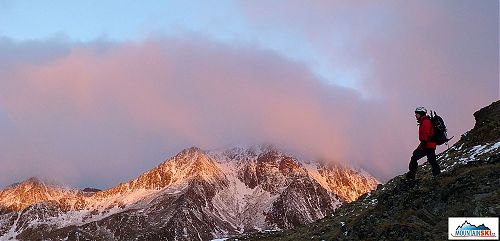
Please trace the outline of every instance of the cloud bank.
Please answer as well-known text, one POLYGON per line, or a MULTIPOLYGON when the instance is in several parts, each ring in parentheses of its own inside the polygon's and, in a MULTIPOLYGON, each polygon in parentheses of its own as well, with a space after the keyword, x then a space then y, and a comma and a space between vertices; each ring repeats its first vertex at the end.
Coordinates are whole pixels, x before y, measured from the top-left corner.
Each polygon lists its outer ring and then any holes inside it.
POLYGON ((241 6, 255 30, 266 26, 270 30, 280 28, 301 35, 322 60, 325 67, 355 73, 354 89, 340 86, 341 78, 328 81, 318 75, 313 63, 290 59, 285 55, 259 44, 222 43, 198 33, 150 38, 144 41, 113 43, 106 42, 78 43, 57 39, 41 41, 18 42, 4 38, 0 42, 0 187, 33 175, 55 178, 74 186, 93 186, 105 188, 135 177, 186 147, 195 146, 210 150, 239 143, 274 143, 306 157, 344 161, 363 167, 383 181, 406 170, 411 152, 417 144, 417 129, 413 114, 414 107, 423 105, 442 113, 454 138, 473 127, 473 112, 498 99, 498 21, 483 12, 496 11, 464 2, 428 5, 418 4, 381 6, 369 5, 360 10, 348 4, 330 3, 326 5, 305 4, 298 1, 285 6, 279 14, 263 14, 262 5, 251 3, 241 6), (327 21, 333 25, 318 24, 327 21))

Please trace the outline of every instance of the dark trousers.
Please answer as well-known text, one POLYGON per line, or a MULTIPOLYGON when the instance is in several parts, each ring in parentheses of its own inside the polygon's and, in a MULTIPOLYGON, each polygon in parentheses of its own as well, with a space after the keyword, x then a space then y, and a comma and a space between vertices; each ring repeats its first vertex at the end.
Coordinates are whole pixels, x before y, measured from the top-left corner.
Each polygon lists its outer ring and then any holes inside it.
POLYGON ((408 177, 413 178, 415 177, 415 174, 418 167, 418 160, 424 157, 425 156, 427 156, 427 159, 431 166, 433 175, 437 175, 440 174, 440 169, 439 165, 436 160, 436 158, 435 149, 431 149, 419 147, 418 148, 414 150, 409 164, 409 170, 408 177))

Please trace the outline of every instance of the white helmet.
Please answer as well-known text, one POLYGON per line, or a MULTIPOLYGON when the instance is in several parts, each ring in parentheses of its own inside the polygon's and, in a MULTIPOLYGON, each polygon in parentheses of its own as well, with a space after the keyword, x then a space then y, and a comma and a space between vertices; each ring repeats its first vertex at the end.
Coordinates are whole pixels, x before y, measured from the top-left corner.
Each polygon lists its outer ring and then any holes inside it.
POLYGON ((427 111, 425 107, 417 107, 415 110, 415 112, 420 112, 427 113, 427 111))

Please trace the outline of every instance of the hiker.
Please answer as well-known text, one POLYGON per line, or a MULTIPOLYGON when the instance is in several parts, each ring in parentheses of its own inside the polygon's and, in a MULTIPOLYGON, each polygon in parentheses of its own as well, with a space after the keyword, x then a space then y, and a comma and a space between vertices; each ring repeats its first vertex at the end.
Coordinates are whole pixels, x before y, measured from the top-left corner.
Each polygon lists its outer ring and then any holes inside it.
POLYGON ((431 166, 433 175, 434 176, 440 175, 440 168, 437 162, 435 150, 436 150, 436 142, 431 139, 434 133, 433 125, 429 116, 427 116, 427 111, 425 107, 418 107, 415 111, 415 116, 417 120, 419 128, 419 137, 420 143, 416 149, 413 152, 409 165, 409 171, 406 175, 406 178, 411 180, 415 179, 415 176, 418 165, 418 160, 427 155, 427 159, 431 166))

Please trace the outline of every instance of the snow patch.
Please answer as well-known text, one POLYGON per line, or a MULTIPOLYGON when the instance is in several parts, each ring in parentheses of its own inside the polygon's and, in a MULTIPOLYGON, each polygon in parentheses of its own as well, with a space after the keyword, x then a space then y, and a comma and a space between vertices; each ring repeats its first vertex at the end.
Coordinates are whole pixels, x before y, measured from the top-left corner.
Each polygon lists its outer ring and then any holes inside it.
POLYGON ((13 225, 9 231, 3 236, 1 236, 2 240, 17 240, 16 238, 19 233, 15 230, 17 229, 17 225, 21 216, 21 213, 19 213, 18 212, 17 217, 13 225))
MULTIPOLYGON (((493 152, 497 151, 500 147, 500 142, 497 142, 493 144, 477 145, 472 147, 468 150, 464 151, 464 155, 450 165, 445 166, 445 168, 441 171, 446 172, 447 172, 451 170, 457 165, 464 165, 471 161, 477 161, 479 156, 493 152)), ((460 150, 462 149, 463 144, 457 149, 460 150)), ((444 158, 448 157, 446 153, 446 157, 442 157, 444 158)))
POLYGON ((315 180, 324 188, 330 192, 332 192, 332 191, 325 177, 320 174, 318 170, 318 164, 309 162, 311 163, 303 164, 307 171, 310 177, 311 177, 315 180))

